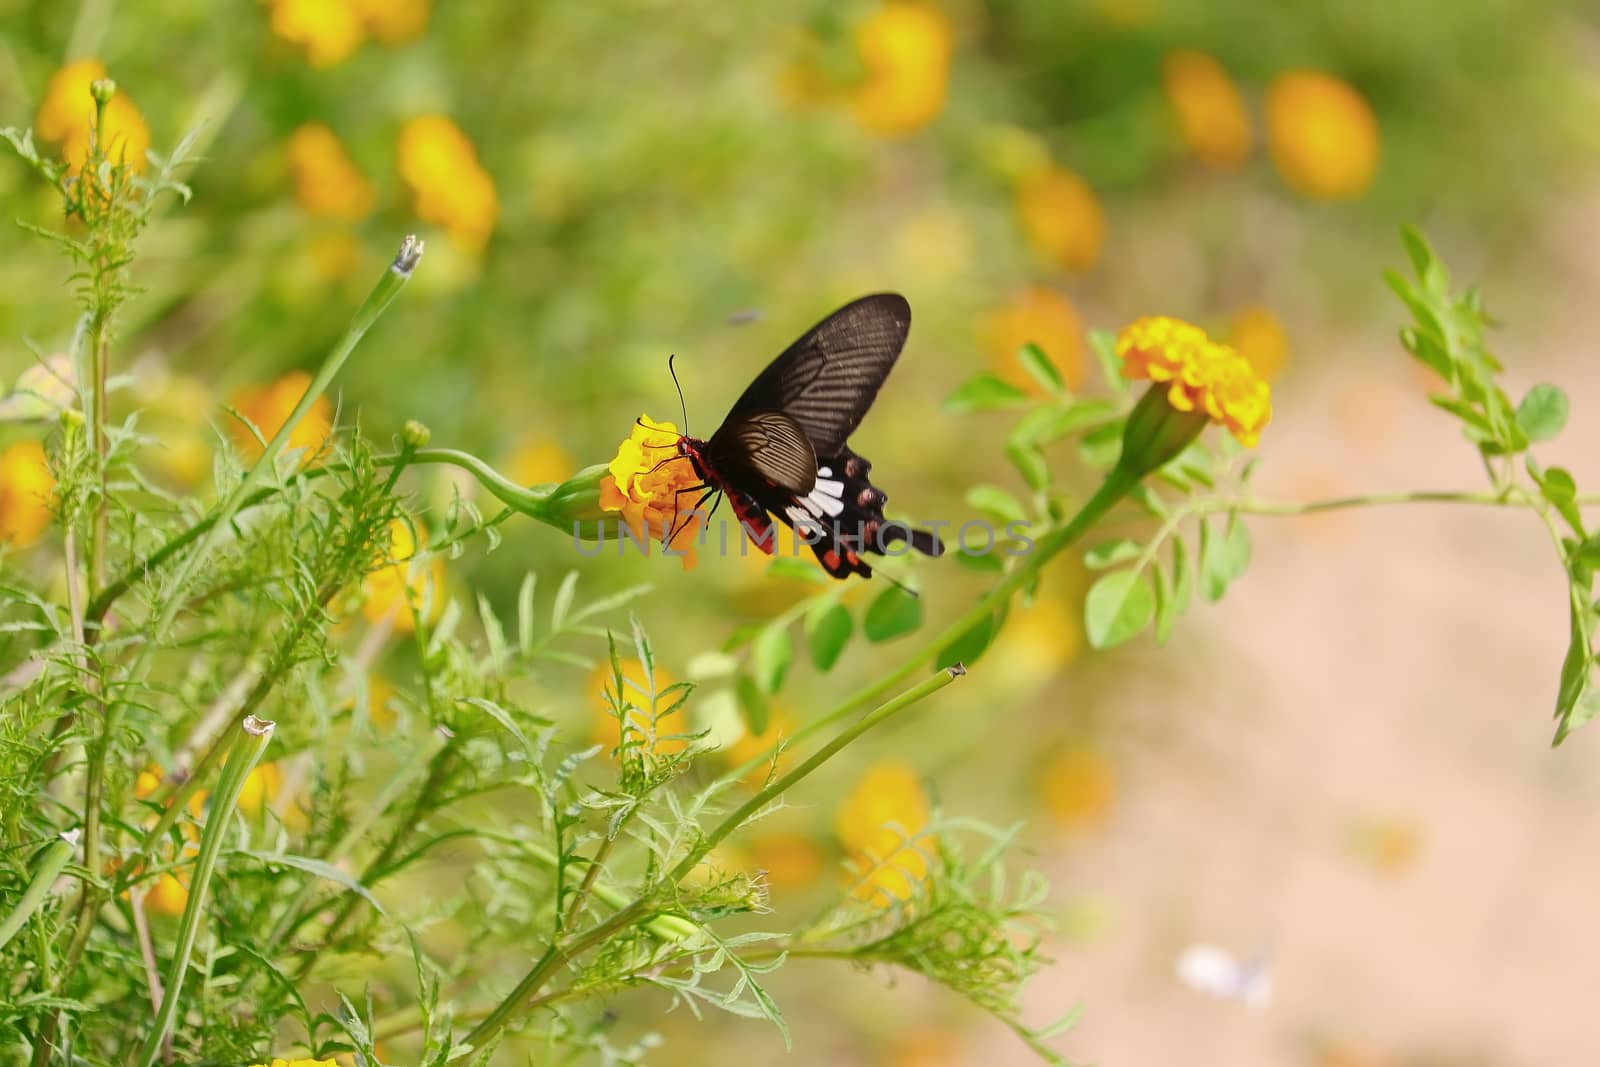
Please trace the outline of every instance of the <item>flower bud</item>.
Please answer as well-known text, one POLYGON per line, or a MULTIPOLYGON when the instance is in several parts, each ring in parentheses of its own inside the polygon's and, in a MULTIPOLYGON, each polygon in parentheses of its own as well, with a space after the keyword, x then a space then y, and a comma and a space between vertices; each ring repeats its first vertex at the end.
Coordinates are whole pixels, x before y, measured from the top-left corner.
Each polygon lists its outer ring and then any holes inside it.
POLYGON ((407 420, 403 427, 401 435, 402 443, 407 447, 413 449, 425 448, 431 439, 431 431, 426 425, 417 420, 407 420))
POLYGON ((115 96, 117 89, 116 83, 111 78, 100 78, 92 82, 90 86, 91 97, 97 105, 104 107, 115 96))

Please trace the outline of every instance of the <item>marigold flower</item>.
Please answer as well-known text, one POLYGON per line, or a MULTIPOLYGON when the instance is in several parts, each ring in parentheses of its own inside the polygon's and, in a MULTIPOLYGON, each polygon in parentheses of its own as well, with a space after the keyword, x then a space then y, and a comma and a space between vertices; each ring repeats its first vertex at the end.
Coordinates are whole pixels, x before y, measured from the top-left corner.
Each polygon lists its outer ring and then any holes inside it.
POLYGON ((571 456, 558 442, 548 438, 530 435, 523 438, 516 444, 505 467, 506 473, 520 485, 529 486, 563 482, 575 472, 576 465, 571 456))
POLYGON ((1219 169, 1235 169, 1249 157, 1253 139, 1249 117, 1239 90, 1221 63, 1204 52, 1177 49, 1166 56, 1162 65, 1163 87, 1185 144, 1202 162, 1219 169))
POLYGON ((1071 829, 1092 829, 1104 824, 1114 802, 1116 785, 1115 768, 1103 752, 1091 746, 1079 744, 1068 747, 1051 759, 1044 771, 1042 789, 1045 806, 1060 824, 1071 829))
POLYGON ((420 37, 426 30, 430 14, 430 0, 352 0, 354 9, 369 33, 383 44, 392 46, 407 43, 420 37))
POLYGON ((611 701, 612 696, 630 706, 626 712, 630 743, 642 743, 650 755, 671 756, 684 752, 689 742, 681 735, 690 732, 681 710, 667 711, 677 699, 677 695, 660 696, 661 692, 673 683, 671 676, 658 666, 654 668, 654 693, 648 683, 642 663, 635 659, 621 661, 623 693, 607 695, 615 681, 610 662, 604 662, 596 666, 589 679, 587 688, 595 714, 591 737, 609 755, 613 755, 622 743, 622 722, 614 712, 611 701))
POLYGON ((870 766, 856 787, 847 795, 837 812, 835 832, 861 876, 852 894, 881 908, 910 899, 929 874, 929 856, 936 847, 935 839, 924 833, 930 823, 930 803, 919 776, 908 764, 888 760, 870 766))
MULTIPOLYGON (((34 127, 39 139, 60 145, 62 157, 72 173, 79 173, 87 158, 97 108, 89 89, 95 81, 107 77, 106 67, 97 59, 87 58, 66 65, 54 73, 48 82, 34 127)), ((142 115, 126 93, 118 90, 105 105, 99 139, 107 159, 127 166, 135 171, 143 171, 150 142, 149 130, 142 115)))
POLYGON ((1042 388, 1018 363, 1018 353, 1025 344, 1034 343, 1045 351, 1060 370, 1067 385, 1075 390, 1082 384, 1086 366, 1082 323, 1074 304, 1058 291, 1044 286, 1033 286, 1021 290, 1008 301, 984 317, 979 326, 980 339, 991 364, 1004 379, 1031 392, 1038 392, 1042 388))
POLYGON ((781 833, 768 835, 749 844, 750 865, 755 869, 764 872, 767 883, 775 890, 802 889, 814 884, 823 871, 824 861, 822 850, 814 840, 802 834, 781 833))
POLYGON ((51 502, 55 489, 55 479, 50 471, 44 449, 38 441, 27 440, 0 450, 0 541, 16 548, 25 548, 37 542, 52 521, 51 502))
POLYGON ((182 915, 188 900, 189 892, 187 884, 170 871, 161 873, 149 888, 145 897, 145 908, 152 913, 171 916, 182 915))
POLYGON ((1272 158, 1281 177, 1293 190, 1308 197, 1332 200, 1357 198, 1367 190, 1374 176, 1379 156, 1380 136, 1376 117, 1368 101, 1351 85, 1327 73, 1304 70, 1281 74, 1268 89, 1267 122, 1272 158))
POLYGON ((309 65, 320 68, 331 67, 345 60, 359 48, 365 38, 365 29, 360 15, 351 0, 270 0, 269 25, 276 36, 302 49, 309 65))
POLYGON ((322 123, 312 122, 300 126, 290 135, 288 147, 290 166, 298 201, 305 210, 313 215, 356 221, 370 213, 377 197, 374 187, 359 170, 332 129, 322 123))
POLYGON ((1289 341, 1282 323, 1270 310, 1263 307, 1252 306, 1241 309, 1231 319, 1228 328, 1229 342, 1251 365, 1260 376, 1271 381, 1281 372, 1289 357, 1289 341))
POLYGON ((428 619, 436 618, 443 609, 444 561, 435 555, 419 566, 413 561, 419 550, 426 548, 426 537, 422 531, 403 519, 397 518, 390 522, 388 550, 379 558, 389 560, 362 580, 363 599, 361 610, 364 617, 374 623, 389 622, 398 633, 411 633, 416 622, 413 604, 428 619))
POLYGON ((455 242, 471 250, 481 249, 492 233, 498 216, 498 199, 493 179, 482 166, 473 143, 453 121, 439 114, 411 118, 403 127, 398 140, 398 167, 400 176, 412 194, 414 212, 422 220, 444 226, 455 242))
POLYGON ((954 37, 947 18, 930 5, 899 0, 891 0, 857 26, 854 41, 868 75, 851 97, 852 110, 864 127, 879 134, 900 135, 912 133, 934 120, 943 108, 947 90, 954 37))
POLYGON ((1097 262, 1104 239, 1106 226, 1103 208, 1089 185, 1076 174, 1057 165, 1025 176, 1019 183, 1016 192, 1016 210, 1025 236, 1040 258, 1052 265, 1071 272, 1086 271, 1097 262))
POLYGON ((298 794, 297 776, 292 768, 287 775, 278 762, 262 763, 251 770, 242 786, 238 801, 238 809, 253 817, 260 817, 269 807, 281 810, 282 823, 290 828, 299 829, 308 825, 307 815, 296 796, 283 800, 286 786, 298 794))
POLYGON ((695 500, 688 494, 679 496, 677 491, 698 485, 701 481, 688 459, 677 457, 676 446, 680 435, 672 422, 655 423, 643 414, 627 439, 621 442, 600 487, 600 505, 605 511, 618 512, 636 539, 659 537, 665 542, 670 533, 672 552, 683 555, 685 569, 695 566, 695 547, 701 516, 690 511, 695 500))
MULTIPOLYGON (((242 388, 233 395, 233 407, 254 426, 264 440, 269 441, 282 428, 312 382, 310 374, 299 370, 289 372, 269 385, 242 388)), ((302 449, 302 465, 314 462, 329 441, 332 429, 332 403, 324 394, 318 398, 292 431, 285 447, 289 450, 302 449)), ((259 458, 263 450, 250 428, 235 421, 232 432, 241 451, 249 459, 259 458)))
MULTIPOLYGON (((765 730, 759 734, 745 728, 737 740, 722 749, 726 762, 730 767, 737 767, 766 754, 770 748, 781 740, 792 736, 795 730, 792 716, 781 706, 772 708, 765 730)), ((769 758, 761 762, 742 780, 752 788, 760 788, 774 771, 781 774, 789 761, 787 750, 779 753, 775 762, 769 758)))
POLYGON ((1164 387, 1165 399, 1172 409, 1182 413, 1197 412, 1227 427, 1244 446, 1253 448, 1271 417, 1270 388, 1243 357, 1229 346, 1212 342, 1200 328, 1169 317, 1144 317, 1127 326, 1116 341, 1116 352, 1121 359, 1124 379, 1146 379, 1164 387))

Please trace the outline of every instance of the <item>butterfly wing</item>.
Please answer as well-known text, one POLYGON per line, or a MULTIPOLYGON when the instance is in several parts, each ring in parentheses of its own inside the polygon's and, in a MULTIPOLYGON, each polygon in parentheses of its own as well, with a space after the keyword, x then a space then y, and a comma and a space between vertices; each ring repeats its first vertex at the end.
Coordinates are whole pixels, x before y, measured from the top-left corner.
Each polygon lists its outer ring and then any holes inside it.
POLYGON ((745 482, 745 475, 754 475, 766 483, 784 492, 803 496, 812 492, 817 478, 817 458, 806 433, 797 421, 785 413, 774 410, 731 415, 706 445, 706 458, 723 479, 745 482))
POLYGON ((834 312, 804 334, 763 370, 733 405, 724 430, 739 417, 780 410, 800 426, 816 454, 837 454, 868 411, 904 346, 910 328, 910 308, 905 298, 892 292, 861 297, 834 312))

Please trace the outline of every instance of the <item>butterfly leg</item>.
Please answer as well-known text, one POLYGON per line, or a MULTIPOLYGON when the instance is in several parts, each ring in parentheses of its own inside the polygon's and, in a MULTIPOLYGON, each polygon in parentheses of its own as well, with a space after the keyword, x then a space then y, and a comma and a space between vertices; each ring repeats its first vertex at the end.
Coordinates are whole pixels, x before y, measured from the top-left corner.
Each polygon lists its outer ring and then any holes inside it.
POLYGON ((665 541, 667 545, 671 544, 681 530, 699 510, 706 499, 719 492, 718 488, 703 482, 695 485, 682 488, 674 491, 674 517, 665 541), (698 491, 706 490, 695 502, 681 525, 678 520, 679 510, 679 498, 684 494, 698 491))

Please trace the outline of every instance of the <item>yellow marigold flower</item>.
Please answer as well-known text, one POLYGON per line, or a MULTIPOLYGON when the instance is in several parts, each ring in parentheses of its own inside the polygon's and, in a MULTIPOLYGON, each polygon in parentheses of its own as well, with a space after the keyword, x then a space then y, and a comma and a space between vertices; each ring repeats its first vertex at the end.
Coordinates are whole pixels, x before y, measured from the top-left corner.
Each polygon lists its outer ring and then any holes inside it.
POLYGON ((557 442, 548 438, 530 435, 522 438, 515 446, 505 468, 507 475, 520 485, 529 486, 563 482, 576 471, 576 464, 568 452, 557 442))
POLYGON ((1089 185, 1075 173, 1056 165, 1023 177, 1016 190, 1016 211, 1026 238, 1041 259, 1064 270, 1077 272, 1088 270, 1097 262, 1104 239, 1106 226, 1103 208, 1089 185))
MULTIPOLYGON (((737 740, 723 749, 726 762, 730 767, 737 767, 767 753, 768 749, 781 740, 793 736, 795 726, 791 715, 781 706, 772 708, 765 730, 760 735, 746 729, 737 740)), ((745 777, 744 782, 753 788, 760 788, 774 771, 774 761, 766 759, 745 777)), ((776 763, 776 773, 782 774, 789 761, 789 754, 786 750, 779 753, 776 763)))
POLYGON ((353 7, 369 33, 385 45, 398 45, 417 39, 426 29, 430 14, 430 0, 353 0, 353 7))
POLYGON ((1249 117, 1239 90, 1221 63, 1205 53, 1189 50, 1175 50, 1165 57, 1162 70, 1164 91, 1186 145, 1202 162, 1220 169, 1235 169, 1248 158, 1253 140, 1249 117))
POLYGON ((1042 348, 1061 371, 1068 386, 1075 389, 1083 383, 1086 367, 1082 322, 1074 305, 1059 291, 1041 285, 1022 289, 1006 303, 984 317, 979 326, 980 340, 990 363, 1003 378, 1030 392, 1040 392, 1042 387, 1019 365, 1018 354, 1024 345, 1031 342, 1042 348))
POLYGON ((752 867, 765 873, 767 883, 775 890, 803 889, 815 883, 823 871, 824 861, 822 850, 816 842, 805 835, 783 833, 769 835, 755 841, 749 846, 750 862, 752 867))
POLYGON ((856 49, 868 75, 850 100, 855 115, 868 130, 889 135, 905 135, 924 127, 939 115, 946 97, 954 38, 947 18, 930 4, 891 0, 857 26, 855 34, 856 49))
POLYGON ((1209 340, 1203 330, 1188 323, 1168 317, 1144 317, 1127 326, 1117 340, 1116 351, 1121 360, 1124 379, 1146 379, 1166 386, 1165 396, 1172 409, 1181 412, 1199 412, 1228 428, 1245 447, 1254 447, 1271 417, 1270 387, 1235 349, 1209 340))
POLYGON ((1381 140, 1376 116, 1367 100, 1349 84, 1327 73, 1302 70, 1281 74, 1268 89, 1267 122, 1272 158, 1281 177, 1293 190, 1308 197, 1333 200, 1357 198, 1367 190, 1376 172, 1381 140))
POLYGON ((1252 306, 1242 309, 1234 315, 1229 324, 1228 335, 1230 343, 1251 365, 1260 376, 1269 380, 1275 379, 1289 359, 1289 344, 1287 335, 1281 322, 1271 311, 1263 307, 1252 306))
POLYGON ((156 878, 154 885, 150 886, 145 897, 145 906, 150 913, 172 916, 181 915, 187 903, 189 894, 187 884, 169 871, 163 873, 156 878))
POLYGON ((398 633, 411 633, 415 627, 414 605, 429 619, 436 618, 443 609, 444 561, 435 555, 419 566, 413 560, 419 550, 426 548, 426 539, 422 531, 403 519, 397 518, 390 523, 388 551, 379 558, 390 560, 362 580, 363 601, 361 610, 364 617, 375 624, 388 620, 398 633))
MULTIPOLYGON (((312 382, 309 373, 297 370, 288 373, 269 385, 242 388, 233 395, 232 406, 255 426, 263 439, 269 441, 282 428, 312 382)), ((285 448, 302 450, 302 465, 313 462, 327 444, 332 430, 332 405, 327 395, 319 397, 292 431, 285 448)), ((262 448, 248 427, 234 421, 233 433, 241 451, 247 458, 254 459, 261 455, 262 448)))
POLYGON ((290 135, 288 148, 290 167, 299 203, 309 214, 355 221, 365 217, 371 210, 377 197, 374 187, 359 170, 332 129, 322 123, 312 122, 301 125, 290 135))
POLYGON ((1042 788, 1045 805, 1059 823, 1072 829, 1093 829, 1103 824, 1110 813, 1115 797, 1116 778, 1115 769, 1104 753, 1089 745, 1074 745, 1058 753, 1046 766, 1043 777, 1042 788))
POLYGON ((494 229, 498 214, 498 198, 493 180, 481 164, 473 143, 452 120, 439 114, 410 119, 401 130, 398 145, 398 167, 401 178, 411 192, 414 211, 421 220, 444 226, 454 241, 471 250, 481 249, 494 229))
POLYGON ((272 32, 281 39, 302 48, 310 66, 322 68, 334 66, 346 59, 358 49, 365 37, 365 29, 360 15, 351 0, 268 0, 270 7, 269 22, 272 32))
POLYGON ((642 414, 628 438, 621 442, 600 487, 600 505, 605 511, 618 512, 636 539, 663 538, 672 532, 671 551, 683 554, 685 569, 694 566, 700 516, 689 511, 695 500, 688 494, 677 496, 678 491, 701 483, 688 458, 677 458, 676 448, 680 436, 673 422, 656 423, 642 414))
MULTIPOLYGON (((89 58, 73 62, 56 71, 49 80, 35 123, 35 131, 41 140, 59 144, 63 159, 73 173, 78 173, 87 158, 97 108, 89 90, 94 81, 107 77, 107 72, 100 60, 89 58)), ((105 104, 103 128, 98 133, 107 159, 124 164, 137 172, 144 169, 151 138, 145 120, 126 92, 120 90, 105 104)))
POLYGON ((0 541, 18 548, 25 548, 37 542, 52 521, 51 502, 55 489, 55 480, 50 471, 44 449, 38 441, 29 440, 12 445, 0 452, 0 541))
POLYGON ((915 770, 905 763, 886 761, 871 766, 854 789, 847 795, 836 814, 835 831, 860 876, 852 892, 857 897, 881 907, 910 899, 929 874, 929 857, 937 846, 934 838, 924 833, 931 819, 929 799, 915 770))
MULTIPOLYGON (((683 752, 689 743, 681 736, 691 730, 680 709, 669 711, 679 694, 658 695, 674 682, 671 676, 658 666, 654 669, 655 693, 650 690, 642 663, 637 660, 624 660, 621 664, 623 679, 622 694, 611 694, 630 706, 626 713, 630 743, 644 743, 652 755, 669 756, 683 752)), ((607 694, 615 682, 610 662, 602 662, 591 673, 587 688, 595 715, 591 735, 593 743, 601 745, 607 755, 615 754, 622 741, 622 723, 612 710, 611 698, 607 694)))

